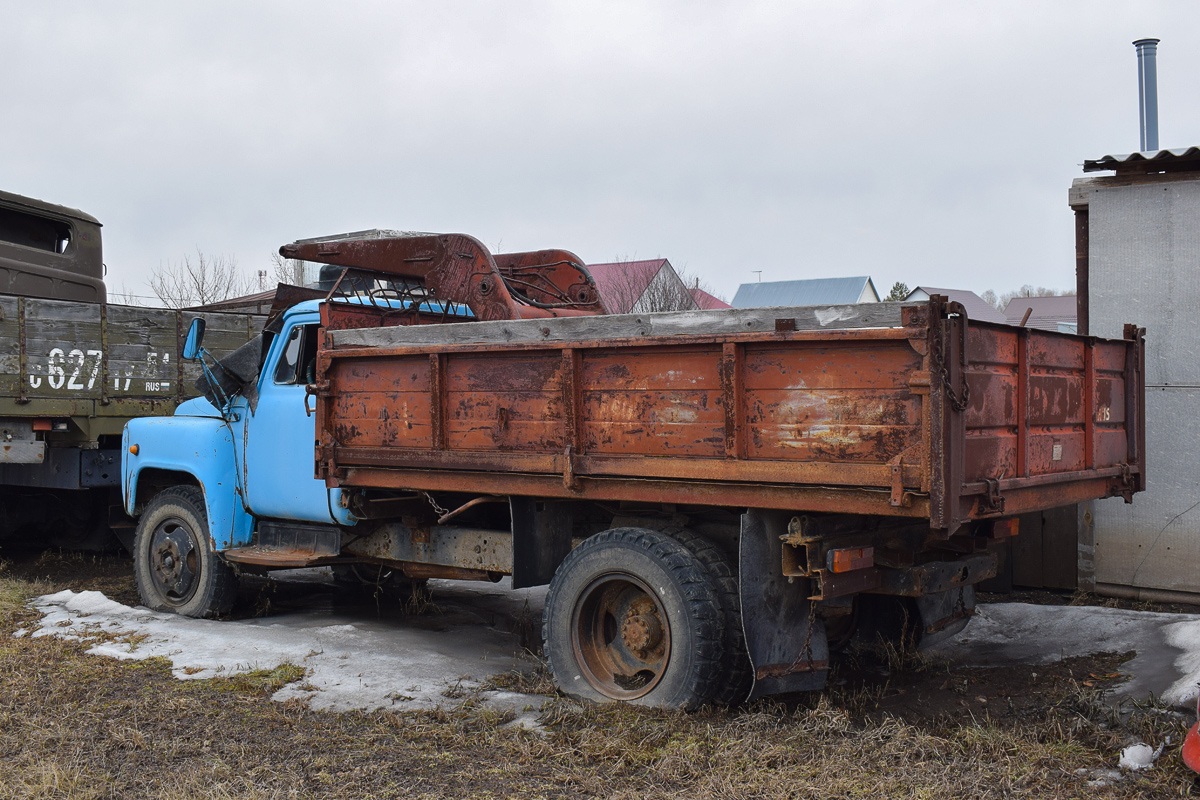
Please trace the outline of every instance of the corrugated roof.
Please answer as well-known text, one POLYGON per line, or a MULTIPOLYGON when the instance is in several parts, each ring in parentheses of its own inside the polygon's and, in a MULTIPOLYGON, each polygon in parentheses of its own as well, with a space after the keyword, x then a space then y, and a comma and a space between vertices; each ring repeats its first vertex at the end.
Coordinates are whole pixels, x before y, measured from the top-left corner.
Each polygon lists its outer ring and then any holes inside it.
POLYGON ((1011 299, 1004 309, 1007 324, 1019 325, 1027 309, 1033 309, 1025 326, 1044 330, 1059 331, 1062 324, 1074 325, 1077 321, 1077 299, 1075 295, 1063 295, 1059 296, 1035 297, 1020 297, 1011 299))
POLYGON ((689 290, 692 296, 701 310, 710 310, 732 308, 730 304, 699 288, 693 288, 689 290))
POLYGON ((918 286, 913 289, 905 299, 910 299, 916 292, 921 291, 928 295, 941 295, 947 297, 950 301, 961 303, 966 310, 969 319, 1002 324, 1006 322, 1005 316, 999 311, 972 291, 924 286, 918 286))
POLYGON ((222 312, 235 312, 264 313, 269 310, 274 300, 278 286, 269 290, 219 301, 203 305, 189 307, 188 310, 193 311, 222 312))
POLYGON ((857 303, 867 285, 874 289, 869 275, 839 278, 824 278, 800 280, 748 283, 740 285, 732 302, 734 308, 819 305, 837 305, 857 303))
POLYGON ((610 313, 628 313, 661 269, 670 262, 666 259, 604 263, 587 265, 588 270, 595 282, 599 293, 610 313))
POLYGON ((1168 169, 1196 165, 1192 168, 1200 169, 1200 147, 1193 146, 1187 148, 1163 150, 1122 154, 1106 155, 1098 159, 1084 160, 1083 172, 1091 172, 1108 170, 1127 171, 1155 171, 1159 168, 1168 169))

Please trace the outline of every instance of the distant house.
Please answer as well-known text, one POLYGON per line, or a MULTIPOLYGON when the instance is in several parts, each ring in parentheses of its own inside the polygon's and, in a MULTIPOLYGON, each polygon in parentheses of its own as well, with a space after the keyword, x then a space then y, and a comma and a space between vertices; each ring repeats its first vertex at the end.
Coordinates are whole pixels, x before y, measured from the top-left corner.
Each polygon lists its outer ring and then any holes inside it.
POLYGON ((599 293, 610 313, 622 313, 673 310, 694 310, 702 307, 675 271, 667 258, 649 260, 590 264, 586 266, 595 281, 599 293))
POLYGON ((782 306, 827 305, 841 305, 861 303, 875 303, 881 300, 869 276, 826 278, 786 281, 748 283, 740 285, 732 303, 733 308, 748 308, 782 306))
POLYGON ((927 300, 932 295, 941 295, 946 297, 950 300, 962 304, 966 310, 968 319, 977 320, 1002 324, 1006 323, 1006 316, 972 291, 922 286, 917 286, 905 297, 905 301, 920 301, 927 300))
POLYGON ((1077 332, 1077 299, 1075 295, 1040 297, 1020 297, 1010 300, 1003 312, 1009 325, 1020 325, 1027 311, 1032 310, 1025 326, 1039 329, 1072 333, 1077 332))
POLYGON ((694 287, 689 290, 698 307, 702 310, 710 310, 732 308, 730 304, 719 298, 699 288, 694 287))

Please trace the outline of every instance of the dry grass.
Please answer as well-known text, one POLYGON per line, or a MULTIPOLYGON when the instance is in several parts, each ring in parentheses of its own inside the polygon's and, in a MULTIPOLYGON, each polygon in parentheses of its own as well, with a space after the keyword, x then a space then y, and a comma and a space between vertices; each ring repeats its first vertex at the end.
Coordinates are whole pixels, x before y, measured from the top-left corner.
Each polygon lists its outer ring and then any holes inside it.
MULTIPOLYGON (((454 709, 426 712, 324 713, 268 699, 281 685, 304 677, 296 666, 213 680, 174 680, 165 661, 123 662, 85 654, 85 644, 47 638, 12 638, 12 632, 37 620, 25 601, 56 586, 5 577, 0 571, 0 798, 390 798, 394 797, 851 798, 1169 797, 1191 794, 1194 780, 1171 747, 1151 772, 1106 786, 1089 787, 1095 770, 1113 767, 1127 738, 1178 742, 1188 723, 1150 704, 1118 719, 1100 699, 1099 689, 1078 682, 1055 704, 1019 725, 978 716, 916 724, 891 716, 865 720, 872 692, 860 689, 801 700, 797 706, 763 702, 736 713, 705 711, 688 715, 614 706, 598 707, 550 697, 540 733, 505 726, 512 716, 482 709, 469 699, 454 709)), ((549 690, 545 669, 535 668, 494 678, 492 686, 526 692, 549 690)))

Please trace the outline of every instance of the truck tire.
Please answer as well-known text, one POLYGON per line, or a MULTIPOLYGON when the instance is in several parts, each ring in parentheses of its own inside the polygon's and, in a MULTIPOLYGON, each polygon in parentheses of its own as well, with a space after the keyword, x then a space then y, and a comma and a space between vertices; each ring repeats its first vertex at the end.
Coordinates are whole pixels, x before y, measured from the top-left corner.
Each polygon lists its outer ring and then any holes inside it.
POLYGON ((398 569, 369 564, 336 564, 331 567, 335 584, 344 589, 380 599, 407 601, 412 597, 413 592, 422 589, 427 583, 426 579, 411 579, 398 569))
POLYGON ((740 594, 736 575, 727 558, 711 541, 691 530, 683 529, 670 532, 672 536, 687 547, 708 572, 715 589, 725 625, 725 654, 722 666, 722 676, 712 700, 717 705, 734 706, 743 702, 748 697, 753 685, 753 672, 746 644, 740 609, 740 594))
POLYGON ((136 583, 142 602, 152 610, 173 612, 187 617, 208 618, 226 614, 236 601, 238 580, 234 570, 214 552, 210 543, 205 505, 201 491, 193 486, 178 486, 164 490, 153 498, 139 520, 134 543, 134 563, 136 583))
POLYGON ((716 591, 707 571, 688 548, 664 534, 636 528, 616 528, 592 536, 575 548, 559 566, 549 588, 543 618, 544 651, 558 686, 569 696, 601 703, 620 701, 655 707, 691 710, 709 701, 716 691, 724 656, 725 640, 724 619, 716 591))

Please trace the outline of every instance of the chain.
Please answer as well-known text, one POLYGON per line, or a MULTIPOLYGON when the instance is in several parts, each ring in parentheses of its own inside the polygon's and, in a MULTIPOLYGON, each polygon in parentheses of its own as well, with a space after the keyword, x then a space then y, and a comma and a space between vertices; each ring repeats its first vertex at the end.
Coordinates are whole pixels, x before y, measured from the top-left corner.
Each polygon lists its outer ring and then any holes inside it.
POLYGON ((949 370, 945 363, 945 353, 941 336, 937 336, 934 342, 934 360, 937 365, 941 383, 952 407, 957 412, 963 412, 968 406, 970 402, 970 387, 964 371, 963 380, 963 388, 961 396, 955 392, 950 382, 949 375, 949 370))
POLYGON ((802 664, 807 665, 807 671, 812 671, 814 661, 812 655, 812 645, 811 641, 816 622, 817 612, 817 602, 810 599, 810 612, 808 618, 807 629, 804 643, 799 653, 787 672, 792 673, 799 672, 802 664))
POLYGON ((970 402, 970 387, 964 376, 963 390, 961 396, 956 393, 952 387, 949 380, 949 372, 947 368, 943 366, 940 371, 941 373, 941 381, 944 387, 952 408, 958 412, 964 411, 968 406, 970 402))
POLYGON ((448 515, 449 511, 438 504, 436 500, 426 491, 422 491, 421 493, 427 500, 438 514, 440 516, 448 515))

